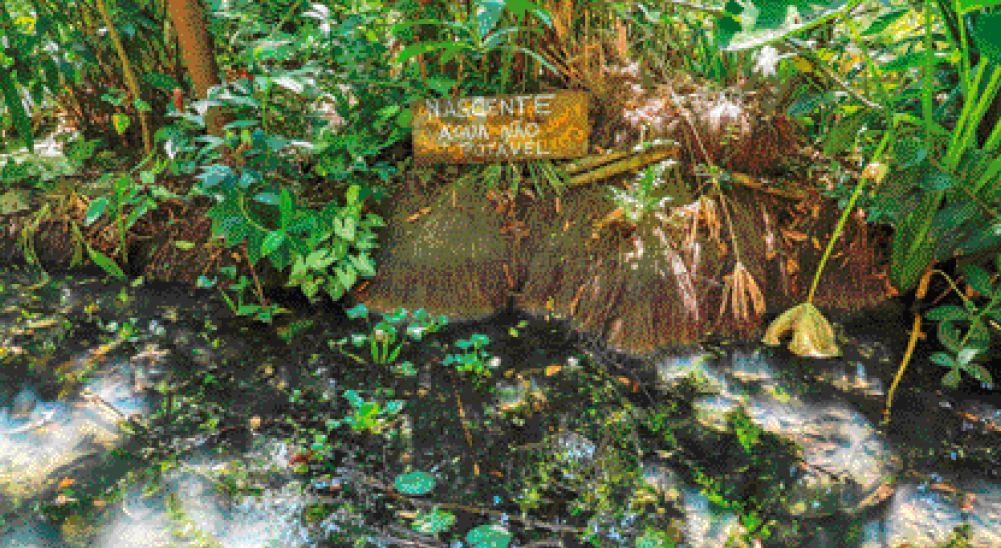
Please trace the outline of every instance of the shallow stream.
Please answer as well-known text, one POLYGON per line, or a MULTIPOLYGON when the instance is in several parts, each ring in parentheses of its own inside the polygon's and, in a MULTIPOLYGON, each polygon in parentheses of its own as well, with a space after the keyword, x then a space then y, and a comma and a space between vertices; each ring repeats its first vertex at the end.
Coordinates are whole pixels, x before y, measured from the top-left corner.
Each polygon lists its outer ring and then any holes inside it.
POLYGON ((891 424, 879 426, 886 393, 900 360, 907 317, 883 311, 841 329, 845 358, 819 361, 795 358, 784 351, 722 344, 641 361, 610 353, 546 320, 507 315, 484 322, 450 326, 404 345, 397 359, 375 365, 370 346, 335 343, 371 329, 365 319, 350 319, 339 306, 323 311, 304 307, 268 326, 236 318, 215 292, 165 284, 131 286, 108 282, 99 275, 53 274, 50 280, 12 268, 0 277, 0 547, 301 546, 469 546, 648 546, 892 547, 1001 546, 1001 413, 991 391, 948 392, 938 387, 942 372, 916 359, 895 397, 891 424), (430 491, 414 493, 406 483, 417 471, 433 477, 430 491), (458 357, 471 357, 490 376, 457 370, 458 357), (492 525, 490 543, 467 535, 492 525))

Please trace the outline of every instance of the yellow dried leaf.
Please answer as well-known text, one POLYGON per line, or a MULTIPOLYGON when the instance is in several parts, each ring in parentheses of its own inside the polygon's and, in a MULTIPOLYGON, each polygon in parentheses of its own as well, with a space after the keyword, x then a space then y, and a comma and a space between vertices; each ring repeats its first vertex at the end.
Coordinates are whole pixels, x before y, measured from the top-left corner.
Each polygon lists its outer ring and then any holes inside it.
POLYGON ((790 351, 799 356, 819 358, 826 358, 840 356, 841 352, 837 345, 833 328, 829 322, 812 303, 807 302, 792 308, 783 313, 770 324, 762 340, 766 344, 773 346, 781 345, 780 340, 787 332, 791 332, 792 338, 789 347, 790 351))

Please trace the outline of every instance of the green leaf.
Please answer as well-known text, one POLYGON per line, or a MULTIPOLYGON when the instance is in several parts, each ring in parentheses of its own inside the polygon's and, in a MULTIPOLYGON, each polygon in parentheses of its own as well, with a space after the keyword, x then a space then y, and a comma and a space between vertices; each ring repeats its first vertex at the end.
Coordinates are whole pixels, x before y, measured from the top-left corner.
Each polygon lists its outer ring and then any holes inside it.
POLYGON ((348 257, 350 261, 361 275, 368 277, 372 277, 376 275, 374 265, 367 255, 353 255, 348 257))
POLYGON ((937 321, 948 320, 964 320, 969 318, 969 313, 962 308, 954 305, 944 305, 926 312, 925 317, 928 319, 937 321))
POLYGON ((978 364, 968 364, 963 369, 975 378, 988 389, 992 389, 993 385, 991 374, 986 368, 978 364))
POLYGON ((932 362, 940 366, 945 367, 954 367, 958 365, 956 361, 953 358, 953 357, 943 352, 936 352, 928 359, 932 362))
POLYGON ((343 395, 348 401, 351 406, 356 408, 360 406, 365 403, 363 399, 359 396, 357 392, 353 390, 346 390, 343 395))
POLYGON ((126 275, 118 265, 111 259, 102 253, 94 249, 88 245, 86 248, 90 257, 94 262, 108 273, 118 279, 123 280, 127 279, 126 275))
MULTIPOLYGON (((996 11, 992 13, 982 12, 978 13, 971 32, 973 40, 984 57, 995 62, 1001 62, 1001 32, 997 32, 1001 25, 1001 11, 996 11)), ((994 6, 1000 3, 996 0, 990 0, 994 6)))
POLYGON ((402 64, 412 57, 438 50, 452 47, 452 44, 445 42, 429 42, 414 44, 404 49, 397 58, 396 63, 402 64))
POLYGON ((958 329, 952 322, 947 320, 940 323, 938 329, 938 335, 939 341, 951 351, 957 354, 962 347, 961 342, 961 336, 958 329))
MULTIPOLYGON (((752 9, 745 9, 739 16, 741 31, 734 34, 720 32, 726 51, 734 51, 755 48, 776 42, 817 27, 846 14, 859 4, 861 0, 757 0, 745 2, 752 9), (753 8, 757 8, 756 17, 753 8)), ((705 10, 713 13, 718 20, 728 18, 733 15, 721 10, 700 6, 705 10)))
POLYGON ((387 414, 394 415, 400 413, 404 407, 405 402, 400 400, 393 400, 388 402, 385 409, 387 414))
POLYGON ((956 388, 960 380, 960 375, 958 369, 952 369, 943 377, 942 382, 945 385, 952 388, 956 388))
POLYGON ((357 280, 357 275, 355 269, 350 266, 342 267, 335 267, 335 274, 339 283, 342 285, 345 290, 350 289, 354 285, 357 280))
POLYGON ((1001 6, 1001 0, 957 0, 956 7, 959 14, 964 14, 974 11, 992 7, 1001 6))
POLYGON ((993 298, 994 294, 990 275, 982 268, 976 265, 970 265, 963 269, 963 271, 966 280, 972 288, 985 297, 989 298, 993 298))
POLYGON ((492 31, 502 16, 505 5, 505 0, 476 0, 475 5, 476 27, 480 41, 492 31))
POLYGON ((120 113, 112 114, 112 120, 113 126, 116 132, 120 135, 124 134, 127 130, 130 125, 130 118, 126 115, 120 113))
POLYGON ((289 189, 282 186, 279 206, 280 212, 280 223, 283 228, 287 227, 291 222, 295 208, 295 202, 294 197, 289 189))
POLYGON ((98 198, 92 202, 88 208, 85 220, 85 226, 89 226, 101 217, 110 203, 109 198, 98 198))
POLYGON ((379 405, 374 402, 365 402, 356 408, 356 415, 360 417, 367 418, 373 418, 378 416, 380 409, 379 405))
POLYGON ((352 217, 346 217, 342 219, 334 218, 334 232, 340 237, 348 241, 353 241, 355 238, 356 220, 352 217))
POLYGON ((861 36, 872 36, 880 33, 895 22, 908 13, 910 13, 909 9, 898 8, 890 11, 881 15, 874 20, 873 21, 866 30, 861 33, 861 36))
POLYGON ((15 85, 11 70, 0 66, 0 90, 16 130, 30 153, 34 155, 31 120, 25 110, 20 96, 15 85))
POLYGON ((428 493, 434 489, 436 483, 436 479, 432 474, 421 471, 417 471, 406 474, 401 474, 396 477, 394 483, 397 490, 403 494, 415 496, 420 496, 428 493))
POLYGON ((166 74, 157 72, 151 72, 149 73, 142 74, 141 79, 150 86, 166 92, 172 92, 173 89, 181 87, 174 78, 166 74))
POLYGON ((351 185, 346 192, 346 199, 349 206, 358 202, 361 189, 360 185, 351 185))
POLYGON ((511 533, 503 526, 494 524, 495 525, 482 525, 477 527, 470 531, 465 540, 475 548, 506 548, 512 539, 511 533))
POLYGON ((271 231, 264 240, 261 246, 261 256, 266 257, 277 249, 285 240, 285 235, 283 231, 271 231))

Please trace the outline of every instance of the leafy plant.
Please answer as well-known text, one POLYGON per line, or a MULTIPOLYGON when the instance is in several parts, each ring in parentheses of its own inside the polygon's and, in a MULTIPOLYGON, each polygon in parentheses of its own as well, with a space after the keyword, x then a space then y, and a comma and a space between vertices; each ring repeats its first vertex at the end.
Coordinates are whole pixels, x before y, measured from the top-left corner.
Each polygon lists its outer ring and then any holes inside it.
MULTIPOLYGON (((258 296, 262 304, 244 303, 244 296, 250 284, 250 280, 245 275, 241 275, 236 283, 230 285, 228 289, 234 292, 236 296, 236 303, 220 287, 220 293, 230 309, 236 314, 242 316, 254 316, 258 321, 269 323, 276 314, 288 313, 292 312, 275 303, 265 303, 264 297, 258 292, 258 296)), ((210 279, 203 275, 199 277, 196 287, 210 288, 216 285, 217 278, 210 279)), ((220 272, 224 274, 232 280, 236 275, 236 269, 233 265, 219 268, 220 272)))
POLYGON ((665 172, 678 163, 672 160, 667 160, 648 167, 642 173, 638 174, 634 183, 626 190, 609 187, 615 202, 624 212, 628 219, 633 223, 637 223, 645 216, 654 211, 662 210, 676 198, 670 193, 666 193, 658 190, 664 183, 665 172))
POLYGON ((530 56, 543 66, 555 73, 555 69, 536 53, 523 47, 503 43, 520 31, 542 32, 538 29, 524 28, 515 25, 493 32, 502 15, 505 8, 521 18, 531 12, 549 25, 548 16, 529 0, 478 0, 471 6, 475 11, 475 18, 469 17, 462 21, 447 22, 433 19, 423 19, 403 22, 393 27, 393 33, 398 35, 412 27, 419 25, 441 26, 456 33, 445 40, 414 43, 402 51, 395 61, 400 64, 415 56, 436 51, 443 51, 439 61, 442 66, 459 57, 458 82, 463 81, 466 56, 481 65, 473 69, 472 74, 485 72, 484 64, 489 54, 494 51, 507 53, 502 60, 500 71, 500 83, 495 92, 505 94, 510 77, 512 54, 516 52, 530 56))
MULTIPOLYGON (((941 382, 953 388, 957 387, 960 380, 960 370, 968 373, 986 387, 991 388, 993 384, 990 372, 981 365, 973 363, 977 356, 987 350, 990 345, 990 335, 987 324, 987 320, 1001 321, 1001 311, 995 308, 1001 300, 1001 295, 990 275, 978 265, 965 265, 963 269, 966 282, 982 296, 991 300, 984 306, 979 306, 957 289, 955 293, 963 298, 965 306, 946 305, 940 306, 925 313, 926 318, 938 321, 938 339, 948 349, 949 353, 937 352, 928 358, 934 363, 950 369, 941 382), (960 330, 965 328, 965 334, 960 330)), ((1001 255, 996 260, 1001 270, 1001 255)))
POLYGON ((112 216, 117 226, 121 242, 116 252, 125 252, 127 231, 136 223, 138 219, 148 212, 154 211, 158 205, 154 195, 143 193, 147 189, 163 189, 154 185, 155 175, 162 170, 164 164, 159 164, 151 171, 141 171, 140 176, 140 185, 135 182, 131 176, 124 174, 105 174, 99 179, 97 184, 101 186, 111 180, 111 196, 96 198, 88 208, 84 222, 84 226, 89 226, 107 214, 112 216), (126 218, 125 211, 128 206, 133 208, 126 218))
POLYGON ((384 404, 377 401, 368 401, 364 399, 355 390, 346 390, 343 394, 351 406, 352 410, 350 414, 341 419, 335 419, 329 422, 332 428, 344 424, 349 425, 354 432, 368 432, 374 434, 381 434, 396 420, 396 416, 401 412, 404 406, 404 402, 400 400, 392 400, 384 404))
MULTIPOLYGON (((361 215, 366 194, 358 185, 351 185, 345 193, 346 203, 342 208, 333 200, 318 210, 301 206, 290 188, 302 178, 283 151, 291 142, 281 136, 269 135, 260 128, 248 129, 259 124, 254 113, 262 105, 253 95, 254 86, 242 80, 229 88, 212 88, 211 99, 194 103, 195 109, 217 104, 232 104, 247 112, 246 116, 227 125, 227 147, 236 151, 228 161, 208 165, 198 177, 201 181, 194 191, 212 196, 217 204, 205 214, 213 219, 213 231, 224 238, 230 247, 246 242, 248 263, 252 266, 266 256, 278 271, 292 265, 287 287, 299 286, 307 297, 314 299, 321 288, 334 300, 338 300, 357 282, 358 276, 372 276, 376 273, 369 254, 376 246, 374 228, 385 225, 375 214, 361 215), (282 178, 287 181, 285 185, 274 184, 282 178)), ((184 153, 194 149, 183 136, 183 130, 176 129, 166 134, 168 154, 184 153)), ((300 84, 290 76, 255 79, 257 88, 265 93, 272 85, 298 89, 300 84)), ((209 144, 196 154, 205 162, 224 141, 210 137, 201 137, 209 144)), ((204 126, 204 116, 181 113, 177 115, 198 126, 204 126)))
POLYGON ((400 337, 397 345, 398 325, 407 319, 408 313, 406 309, 400 309, 394 314, 384 316, 383 320, 374 326, 368 321, 368 309, 363 304, 347 311, 348 316, 352 319, 365 318, 370 327, 370 334, 357 334, 329 343, 332 349, 336 345, 341 352, 351 357, 360 363, 365 363, 366 360, 344 349, 344 345, 350 341, 353 346, 359 348, 368 344, 372 361, 377 364, 383 365, 395 361, 408 337, 414 341, 420 341, 424 336, 438 331, 448 322, 446 317, 429 314, 423 309, 418 310, 411 315, 414 322, 406 326, 406 337, 400 337))
POLYGON ((478 377, 490 377, 493 371, 500 363, 499 357, 490 358, 490 354, 481 348, 491 341, 486 335, 474 334, 469 340, 459 340, 455 343, 457 347, 467 351, 462 354, 450 354, 445 357, 444 365, 454 365, 458 372, 472 371, 478 377))

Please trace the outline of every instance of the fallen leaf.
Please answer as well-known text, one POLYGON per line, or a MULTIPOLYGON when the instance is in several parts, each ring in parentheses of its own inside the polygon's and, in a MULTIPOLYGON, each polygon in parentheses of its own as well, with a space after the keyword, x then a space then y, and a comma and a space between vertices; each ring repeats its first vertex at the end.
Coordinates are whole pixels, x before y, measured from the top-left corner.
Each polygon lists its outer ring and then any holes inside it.
POLYGON ((837 345, 833 328, 829 322, 812 303, 807 302, 792 308, 783 313, 770 324, 762 340, 766 344, 773 346, 781 344, 780 339, 788 332, 792 332, 792 339, 789 346, 790 351, 799 356, 819 358, 826 358, 840 356, 841 352, 837 345))

